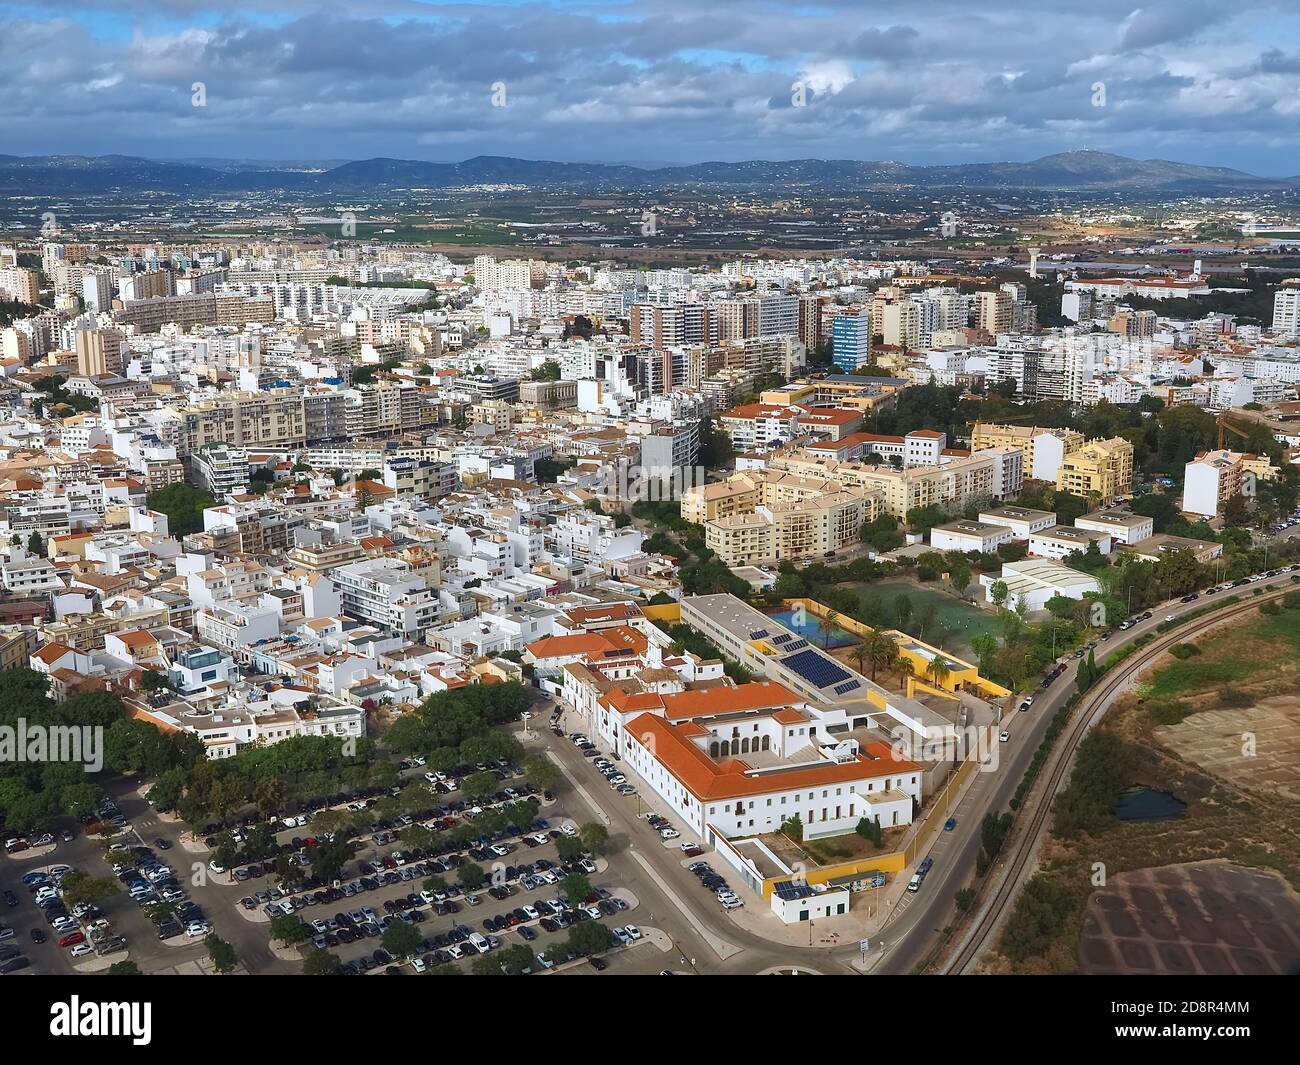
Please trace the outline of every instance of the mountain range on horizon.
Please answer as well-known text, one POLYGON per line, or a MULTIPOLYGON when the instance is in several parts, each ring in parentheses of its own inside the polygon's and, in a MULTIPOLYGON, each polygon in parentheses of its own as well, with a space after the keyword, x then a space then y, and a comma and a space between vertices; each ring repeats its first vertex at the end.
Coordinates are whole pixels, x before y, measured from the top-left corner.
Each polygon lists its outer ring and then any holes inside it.
POLYGON ((625 164, 573 163, 483 155, 459 162, 445 163, 379 157, 345 162, 275 162, 209 159, 165 161, 132 156, 0 156, 0 194, 34 195, 93 194, 118 190, 203 193, 274 192, 326 195, 409 189, 445 189, 482 184, 515 184, 536 187, 652 191, 707 186, 794 186, 827 190, 883 187, 1049 190, 1088 192, 1112 191, 1220 194, 1300 188, 1300 177, 1266 178, 1231 168, 1155 159, 1141 160, 1087 149, 1049 155, 1026 162, 915 165, 892 161, 820 160, 713 162, 646 168, 625 164))

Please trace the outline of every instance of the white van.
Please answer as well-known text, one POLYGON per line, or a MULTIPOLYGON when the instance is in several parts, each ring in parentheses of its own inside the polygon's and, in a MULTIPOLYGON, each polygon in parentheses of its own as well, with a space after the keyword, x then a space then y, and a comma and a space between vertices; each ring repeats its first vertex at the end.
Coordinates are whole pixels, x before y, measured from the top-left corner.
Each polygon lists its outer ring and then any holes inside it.
POLYGON ((911 892, 915 892, 919 891, 923 881, 923 876, 919 874, 914 874, 908 883, 907 890, 911 892))
POLYGON ((477 950, 479 954, 487 953, 490 948, 489 942, 482 934, 475 932, 468 937, 468 943, 477 950))

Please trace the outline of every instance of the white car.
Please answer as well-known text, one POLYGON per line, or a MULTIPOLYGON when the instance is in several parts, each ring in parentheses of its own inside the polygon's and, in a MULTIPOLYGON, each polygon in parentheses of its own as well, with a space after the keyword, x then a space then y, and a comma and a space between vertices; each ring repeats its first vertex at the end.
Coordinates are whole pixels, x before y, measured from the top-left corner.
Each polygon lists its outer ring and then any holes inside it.
POLYGON ((93 953, 93 947, 86 943, 80 943, 75 945, 70 949, 69 953, 71 957, 76 958, 82 957, 93 953))
POLYGON ((560 831, 566 836, 572 837, 577 835, 578 831, 577 827, 570 823, 566 823, 562 825, 560 831))
POLYGON ((409 960, 413 970, 418 974, 426 971, 426 966, 422 958, 418 957, 412 957, 409 960))
POLYGON ((205 922, 199 921, 189 923, 185 930, 187 938, 195 938, 205 936, 209 933, 210 929, 209 925, 205 922))
POLYGON ((215 874, 224 874, 226 870, 214 860, 209 862, 208 868, 215 874))
POLYGON ((662 839, 667 840, 678 838, 681 834, 674 828, 669 827, 660 830, 659 833, 662 839))
POLYGON ((1010 739, 1010 735, 1008 731, 1004 730, 1000 734, 999 738, 1001 742, 1008 742, 1010 739))
POLYGON ((624 929, 625 933, 630 937, 632 941, 636 941, 642 939, 642 933, 638 926, 632 925, 627 925, 624 929))

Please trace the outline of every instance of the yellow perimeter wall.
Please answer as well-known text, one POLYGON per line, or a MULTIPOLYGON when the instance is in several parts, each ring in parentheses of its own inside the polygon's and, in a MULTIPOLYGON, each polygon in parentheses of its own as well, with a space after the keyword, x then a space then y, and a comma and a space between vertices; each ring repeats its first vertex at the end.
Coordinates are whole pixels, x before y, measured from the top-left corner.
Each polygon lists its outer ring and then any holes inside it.
MULTIPOLYGON (((933 798, 929 814, 916 833, 902 850, 838 864, 807 869, 802 873, 808 883, 824 883, 848 877, 856 877, 872 871, 896 874, 912 865, 941 829, 964 784, 979 768, 978 756, 973 754, 962 763, 933 798)), ((762 896, 770 896, 777 884, 792 879, 789 877, 776 877, 763 880, 762 896)))
MULTIPOLYGON (((961 686, 977 689, 994 698, 1006 698, 1012 694, 1009 690, 979 675, 977 667, 958 658, 947 652, 897 630, 880 630, 898 644, 900 655, 912 662, 916 677, 924 677, 928 657, 905 646, 904 640, 935 655, 940 655, 953 667, 942 687, 951 693, 961 686)), ((792 609, 800 606, 813 616, 824 618, 835 612, 821 602, 805 598, 782 599, 782 607, 792 609)), ((835 624, 854 635, 865 639, 876 632, 872 628, 850 617, 836 613, 835 624)))
POLYGON ((681 621, 681 608, 679 603, 659 605, 646 605, 641 608, 645 616, 653 622, 665 622, 669 624, 675 624, 681 621))

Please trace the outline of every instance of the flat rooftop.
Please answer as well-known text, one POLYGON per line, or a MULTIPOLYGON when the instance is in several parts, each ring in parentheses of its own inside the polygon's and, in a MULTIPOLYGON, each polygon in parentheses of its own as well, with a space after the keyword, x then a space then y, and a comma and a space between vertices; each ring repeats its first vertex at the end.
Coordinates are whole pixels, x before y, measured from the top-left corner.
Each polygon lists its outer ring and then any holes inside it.
POLYGON ((1151 517, 1135 514, 1130 511, 1119 509, 1105 509, 1085 514, 1076 520, 1076 526, 1079 521, 1089 521, 1097 523, 1130 529, 1139 527, 1152 521, 1151 517))
POLYGON ((1004 506, 980 511, 979 516, 980 521, 990 521, 997 524, 1000 519, 1012 520, 1018 522, 1035 522, 1047 519, 1054 520, 1056 516, 1054 512, 1011 506, 1004 506))

